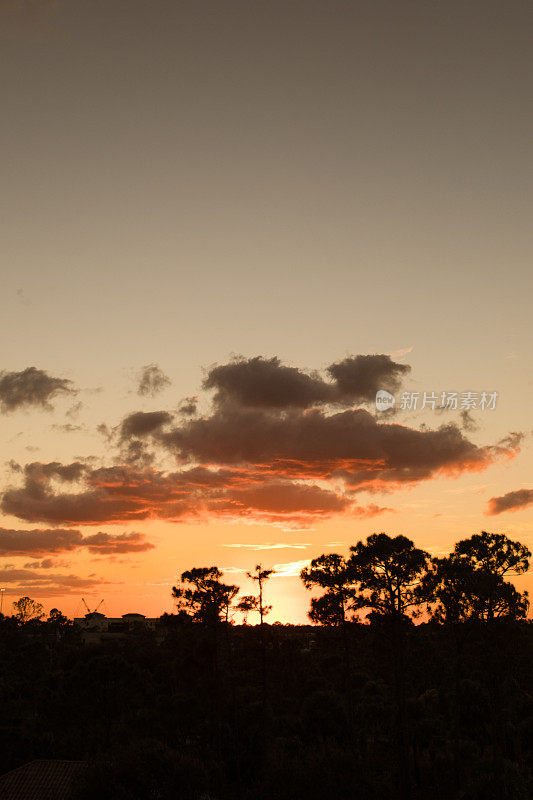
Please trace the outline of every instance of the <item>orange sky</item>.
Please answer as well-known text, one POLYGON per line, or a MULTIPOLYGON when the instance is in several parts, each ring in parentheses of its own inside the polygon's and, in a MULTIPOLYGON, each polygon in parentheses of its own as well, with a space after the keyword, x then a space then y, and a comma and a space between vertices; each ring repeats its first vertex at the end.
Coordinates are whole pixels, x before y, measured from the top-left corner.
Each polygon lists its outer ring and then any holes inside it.
MULTIPOLYGON (((530 4, 454 0, 443 7, 425 2, 286 3, 109 0, 0 5, 4 97, 2 246, 3 282, 0 432, 2 438, 0 570, 6 605, 24 593, 71 615, 103 597, 110 616, 136 610, 154 616, 171 609, 170 588, 179 571, 215 563, 248 592, 245 574, 259 560, 278 571, 267 586, 273 619, 304 621, 309 599, 296 574, 309 559, 328 550, 340 551, 376 530, 405 534, 433 553, 448 552, 456 541, 484 529, 504 532, 533 548, 531 474, 531 184, 533 56, 529 40, 530 4), (467 393, 499 393, 493 410, 402 410, 390 417, 374 410, 375 389, 391 387, 399 405, 402 392, 467 393), (353 357, 386 353, 390 360, 356 361, 353 357)), ((515 583, 533 589, 530 572, 515 583)))

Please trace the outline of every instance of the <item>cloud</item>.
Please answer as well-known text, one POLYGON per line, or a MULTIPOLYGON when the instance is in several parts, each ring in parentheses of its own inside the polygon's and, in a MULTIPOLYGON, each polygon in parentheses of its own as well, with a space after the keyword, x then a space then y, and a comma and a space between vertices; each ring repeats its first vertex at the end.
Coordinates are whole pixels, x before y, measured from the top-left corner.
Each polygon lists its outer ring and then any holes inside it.
POLYGON ((351 511, 355 515, 373 515, 385 510, 373 505, 365 509, 355 506, 353 497, 343 495, 342 491, 306 483, 278 479, 269 475, 244 469, 210 469, 199 467, 166 473, 152 469, 137 469, 131 466, 119 466, 93 469, 85 467, 79 491, 63 491, 61 482, 53 482, 59 468, 55 461, 49 471, 46 465, 28 464, 24 469, 24 483, 22 487, 8 490, 2 498, 2 510, 26 521, 68 525, 109 523, 148 519, 162 519, 172 521, 196 521, 213 517, 229 520, 242 518, 265 522, 290 522, 307 528, 312 521, 351 511), (33 474, 48 475, 48 479, 36 484, 33 474))
MULTIPOLYGON (((137 471, 128 466, 93 469, 83 465, 83 479, 78 491, 64 491, 52 481, 59 470, 54 461, 53 465, 31 463, 24 468, 24 485, 20 488, 8 490, 4 493, 1 506, 3 511, 29 522, 44 522, 67 525, 124 522, 147 519, 153 516, 181 516, 184 510, 180 505, 186 494, 181 487, 173 487, 172 482, 161 474, 149 470, 137 471), (35 473, 48 475, 38 484, 33 477, 35 473), (161 514, 156 513, 159 507, 161 514), (54 469, 48 470, 51 465, 54 469)), ((73 465, 65 465, 66 470, 73 465)), ((185 503, 187 509, 191 503, 185 503)))
POLYGON ((102 532, 96 534, 87 536, 83 538, 82 546, 88 549, 90 553, 103 554, 119 554, 137 552, 143 552, 154 548, 154 545, 145 541, 142 534, 134 532, 117 535, 113 535, 102 532))
POLYGON ((151 364, 143 367, 138 377, 138 382, 137 393, 141 396, 145 396, 153 397, 158 394, 171 385, 171 381, 159 367, 155 364, 151 364))
POLYGON ((270 543, 258 544, 236 543, 232 543, 228 544, 223 544, 224 547, 239 549, 239 548, 257 551, 281 549, 305 549, 310 546, 310 543, 294 543, 290 544, 286 543, 270 543))
POLYGON ((258 356, 250 359, 239 358, 225 365, 217 366, 211 369, 203 383, 203 389, 216 389, 215 402, 220 405, 230 401, 249 407, 270 408, 304 407, 333 400, 332 387, 324 382, 317 373, 307 374, 296 368, 283 365, 277 357, 266 359, 258 356))
POLYGON ((11 568, 9 569, 0 569, 0 582, 5 583, 17 583, 23 586, 35 586, 52 583, 59 587, 70 587, 83 588, 93 586, 98 582, 91 578, 83 578, 73 575, 66 575, 53 573, 41 574, 31 570, 23 569, 11 568))
POLYGON ((354 402, 373 401, 379 388, 394 393, 400 388, 402 376, 410 371, 410 366, 392 361, 389 355, 358 355, 354 357, 348 357, 343 360, 328 367, 327 372, 336 382, 337 391, 340 397, 354 402))
POLYGON ((86 470, 86 464, 80 461, 71 462, 70 464, 64 465, 59 462, 55 461, 46 463, 34 462, 25 467, 26 474, 36 481, 40 480, 45 481, 51 478, 56 478, 63 482, 71 482, 78 481, 86 470))
POLYGON ((274 565, 272 577, 299 577, 301 570, 309 566, 311 562, 311 559, 297 561, 284 563, 274 565))
POLYGON ((466 471, 482 470, 497 459, 513 457, 519 447, 520 436, 511 436, 494 446, 479 447, 468 440, 454 424, 419 431, 402 426, 379 423, 368 413, 357 409, 330 415, 317 410, 278 416, 262 411, 192 421, 164 436, 173 436, 169 445, 183 462, 185 455, 202 463, 171 472, 128 464, 97 468, 78 462, 67 464, 34 462, 24 466, 22 486, 9 488, 2 497, 1 510, 28 522, 67 526, 106 524, 154 519, 187 522, 217 518, 229 521, 239 519, 307 528, 314 522, 339 515, 366 518, 393 510, 375 503, 363 507, 355 502, 359 491, 387 492, 444 474, 458 475, 466 471))
MULTIPOLYGON (((84 537, 80 531, 69 529, 43 529, 23 530, 0 528, 0 555, 20 556, 25 555, 37 556, 70 552, 84 548, 93 553, 124 553, 144 551, 155 548, 153 544, 147 542, 142 534, 133 532, 114 535, 101 532, 84 537)), ((40 566, 45 568, 53 563, 48 565, 43 561, 40 566)))
POLYGON ((282 514, 307 513, 314 515, 328 515, 332 512, 344 511, 350 503, 350 500, 339 495, 332 491, 326 490, 314 485, 294 483, 274 480, 258 485, 242 489, 234 489, 227 491, 226 497, 231 505, 238 507, 240 511, 247 509, 264 513, 282 514))
POLYGON ((72 406, 66 413, 67 418, 72 419, 76 419, 81 411, 83 407, 83 402, 79 401, 72 406))
POLYGON ((240 568, 235 566, 228 566, 224 567, 220 567, 220 569, 223 574, 230 575, 235 575, 244 573, 244 568, 240 568))
POLYGON ((46 558, 39 561, 29 562, 24 564, 24 568, 29 569, 46 569, 67 567, 70 566, 70 562, 50 558, 46 558))
POLYGON ((414 347, 410 346, 405 348, 401 348, 390 353, 391 358, 402 358, 406 355, 413 351, 414 347))
POLYGON ((9 568, 0 569, 0 582, 5 586, 7 595, 16 597, 30 592, 39 598, 70 594, 77 594, 80 590, 89 591, 112 582, 91 575, 86 578, 71 574, 53 573, 48 572, 40 573, 29 569, 9 568))
POLYGON ((482 470, 499 457, 515 455, 520 439, 510 439, 495 446, 480 447, 467 439, 456 425, 450 424, 434 429, 417 430, 403 425, 378 422, 371 414, 362 409, 351 409, 331 414, 319 409, 274 414, 263 409, 231 408, 218 409, 208 418, 191 420, 159 435, 157 441, 177 456, 202 463, 234 466, 249 465, 265 475, 305 479, 318 478, 329 480, 336 477, 345 481, 348 486, 373 490, 415 483, 445 473, 455 475, 465 471, 482 470))
POLYGON ((154 433, 166 424, 170 423, 174 417, 166 411, 156 411, 154 412, 136 412, 129 415, 124 418, 120 426, 120 439, 123 441, 133 437, 144 437, 154 433))
POLYGON ((533 489, 522 489, 509 492, 500 497, 493 497, 489 500, 487 514, 490 515, 496 515, 508 511, 517 511, 527 507, 533 504, 533 489))
POLYGON ((135 412, 127 415, 117 427, 110 430, 105 424, 98 425, 98 431, 110 442, 118 442, 120 450, 120 459, 122 463, 145 467, 150 466, 155 459, 155 454, 149 449, 146 439, 154 435, 162 428, 173 420, 174 415, 165 411, 156 411, 152 412, 135 412))
POLYGON ((64 529, 49 529, 19 530, 0 528, 0 555, 38 555, 71 551, 80 547, 83 538, 81 532, 64 529))
POLYGON ((247 359, 240 357, 227 364, 217 366, 210 369, 202 388, 216 390, 215 402, 219 407, 231 402, 250 408, 308 408, 315 405, 332 404, 350 405, 356 402, 367 402, 373 400, 378 389, 386 389, 392 392, 398 389, 402 375, 410 370, 409 366, 392 361, 388 355, 359 355, 348 357, 327 367, 326 372, 332 381, 325 381, 317 371, 305 372, 297 368, 283 365, 277 356, 267 360, 259 356, 247 359))
POLYGON ((194 416, 197 412, 198 400, 198 396, 191 396, 183 399, 180 404, 178 410, 179 413, 185 416, 194 416))
POLYGON ((97 425, 96 430, 99 434, 105 438, 107 442, 111 442, 113 439, 113 431, 108 427, 106 423, 101 423, 97 425))
POLYGON ((465 409, 460 412, 461 424, 463 430, 469 432, 476 432, 479 428, 478 424, 468 409, 465 409))
POLYGON ((456 423, 417 429, 378 418, 357 404, 373 399, 377 386, 394 391, 409 368, 384 355, 350 356, 327 367, 329 379, 282 364, 278 358, 240 358, 209 370, 203 387, 215 391, 212 407, 204 416, 185 417, 165 410, 129 413, 116 427, 103 426, 99 428, 116 447, 114 466, 97 466, 85 459, 68 464, 32 462, 15 472, 15 485, 4 491, 1 510, 27 522, 63 526, 111 524, 154 519, 178 522, 199 522, 214 518, 228 521, 241 520, 307 529, 316 522, 333 517, 367 518, 394 510, 378 503, 358 504, 359 492, 390 492, 434 478, 484 470, 494 462, 514 456, 519 450, 522 434, 513 433, 494 445, 476 445, 456 423), (169 463, 169 456, 179 467, 176 471, 156 469, 153 464, 169 463))
POLYGON ((57 425, 55 424, 51 426, 52 430, 63 433, 74 433, 83 430, 83 425, 75 425, 71 423, 63 423, 65 424, 57 425))
POLYGON ((62 394, 74 394, 76 390, 72 389, 72 381, 51 376, 45 371, 33 367, 29 367, 19 372, 0 372, 0 408, 4 413, 27 407, 40 407, 48 410, 52 409, 51 400, 62 394))

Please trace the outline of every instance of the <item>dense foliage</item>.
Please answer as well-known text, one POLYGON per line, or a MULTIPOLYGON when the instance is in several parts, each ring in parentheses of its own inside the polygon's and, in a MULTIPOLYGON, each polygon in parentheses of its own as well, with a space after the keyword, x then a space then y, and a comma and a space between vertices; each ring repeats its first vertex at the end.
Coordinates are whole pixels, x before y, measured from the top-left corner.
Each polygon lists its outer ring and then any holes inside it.
MULTIPOLYGON (((0 625, 1 663, 0 771, 4 771, 35 758, 87 759, 90 763, 89 781, 80 798, 219 798, 294 800, 298 798, 397 798, 399 793, 395 738, 394 651, 386 626, 349 624, 350 674, 346 684, 340 629, 266 625, 267 675, 266 703, 262 698, 260 626, 222 626, 216 645, 210 629, 168 618, 165 638, 158 643, 150 633, 137 632, 127 639, 82 647, 72 629, 52 634, 42 622, 33 630, 6 620, 0 625)), ((532 794, 533 698, 531 693, 532 623, 498 620, 493 623, 467 622, 452 629, 434 622, 407 627, 406 636, 407 739, 409 788, 412 798, 527 799, 532 794)))

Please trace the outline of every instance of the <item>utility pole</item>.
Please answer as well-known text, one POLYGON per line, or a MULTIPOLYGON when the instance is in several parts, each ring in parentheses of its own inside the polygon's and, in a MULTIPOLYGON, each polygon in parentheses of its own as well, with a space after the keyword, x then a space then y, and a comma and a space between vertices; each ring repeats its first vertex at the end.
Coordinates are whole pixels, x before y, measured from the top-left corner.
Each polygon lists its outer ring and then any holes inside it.
POLYGON ((4 598, 5 588, 0 588, 0 615, 3 614, 3 602, 4 598))

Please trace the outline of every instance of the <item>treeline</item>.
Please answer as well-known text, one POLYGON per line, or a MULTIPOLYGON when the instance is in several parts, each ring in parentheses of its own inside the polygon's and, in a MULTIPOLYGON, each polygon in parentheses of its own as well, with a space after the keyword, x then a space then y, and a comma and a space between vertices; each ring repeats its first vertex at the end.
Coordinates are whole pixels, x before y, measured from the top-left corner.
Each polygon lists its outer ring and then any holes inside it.
MULTIPOLYGON (((320 589, 324 594, 311 600, 310 619, 317 624, 342 626, 359 618, 362 611, 371 619, 377 615, 391 619, 418 618, 424 611, 432 618, 449 623, 471 620, 493 620, 499 617, 517 619, 526 618, 529 605, 527 592, 520 593, 508 579, 528 571, 531 554, 526 545, 510 540, 505 534, 482 532, 459 542, 447 557, 432 557, 405 536, 391 537, 384 533, 374 534, 350 548, 349 559, 333 552, 314 558, 308 568, 302 570, 301 579, 307 589, 320 589)), ((243 612, 246 620, 249 611, 258 610, 261 624, 271 608, 263 603, 263 585, 273 572, 259 565, 246 575, 258 585, 258 594, 242 596, 237 602, 239 587, 222 582, 222 574, 217 567, 194 568, 182 573, 180 584, 172 588, 178 615, 205 624, 229 621, 232 608, 243 612)))
MULTIPOLYGON (((336 553, 324 554, 312 560, 309 566, 301 571, 301 580, 307 589, 322 590, 322 595, 312 598, 309 617, 312 622, 321 625, 343 626, 364 616, 370 621, 377 617, 418 619, 422 614, 444 623, 455 623, 469 620, 488 621, 501 617, 517 620, 527 617, 529 602, 527 591, 519 592, 508 578, 527 572, 531 553, 526 546, 499 533, 482 532, 457 543, 447 557, 431 557, 429 553, 416 547, 413 541, 404 536, 391 537, 384 533, 374 534, 352 546, 348 559, 336 553)), ((264 584, 274 572, 259 564, 246 576, 257 585, 257 594, 239 596, 239 586, 222 582, 223 573, 215 566, 193 568, 182 573, 179 585, 171 588, 179 619, 204 624, 233 623, 232 611, 240 611, 246 625, 249 613, 257 611, 261 626, 273 606, 264 603, 264 584)), ((44 619, 43 605, 26 596, 13 603, 13 619, 23 624, 44 619)), ((57 626, 68 621, 55 607, 47 620, 57 626)))
POLYGON ((427 800, 528 800, 532 796, 533 714, 532 678, 533 626, 525 617, 528 597, 511 585, 511 578, 528 570, 528 548, 501 535, 483 533, 458 543, 448 558, 433 559, 406 538, 376 534, 352 547, 348 559, 331 553, 317 557, 302 573, 302 580, 313 592, 310 613, 313 626, 267 625, 269 571, 259 564, 250 574, 257 591, 242 598, 215 567, 189 569, 173 589, 177 613, 162 616, 163 635, 140 629, 119 640, 82 647, 77 629, 60 615, 45 622, 31 621, 32 608, 25 602, 17 617, 0 619, 0 771, 36 758, 82 759, 90 765, 84 784, 75 790, 77 799, 187 800, 355 800, 427 800), (257 614, 258 625, 231 625, 233 609, 257 614))

